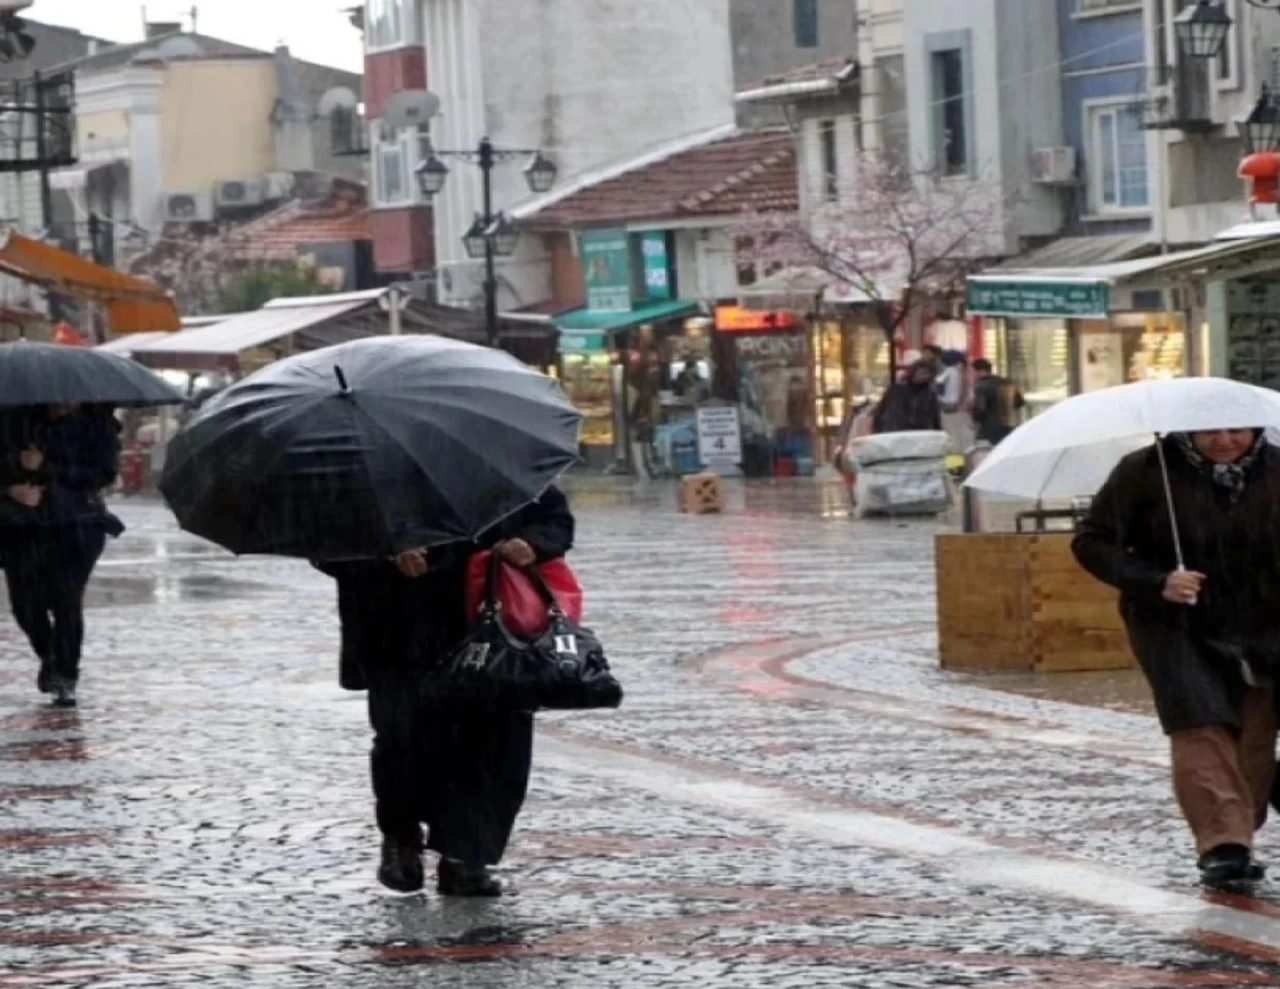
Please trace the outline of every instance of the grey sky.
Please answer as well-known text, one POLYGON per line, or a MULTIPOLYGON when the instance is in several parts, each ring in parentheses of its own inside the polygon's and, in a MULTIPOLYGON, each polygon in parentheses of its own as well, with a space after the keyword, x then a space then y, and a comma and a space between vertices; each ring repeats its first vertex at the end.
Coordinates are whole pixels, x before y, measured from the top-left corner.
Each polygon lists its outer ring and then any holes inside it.
MULTIPOLYGON (((271 51, 282 40, 299 58, 356 71, 362 71, 362 53, 359 33, 351 26, 343 8, 357 6, 357 0, 175 0, 147 0, 147 18, 154 21, 183 19, 189 26, 189 11, 194 1, 198 8, 199 32, 271 51)), ((23 14, 34 20, 74 27, 84 32, 117 41, 140 40, 143 35, 142 0, 37 0, 23 14)))

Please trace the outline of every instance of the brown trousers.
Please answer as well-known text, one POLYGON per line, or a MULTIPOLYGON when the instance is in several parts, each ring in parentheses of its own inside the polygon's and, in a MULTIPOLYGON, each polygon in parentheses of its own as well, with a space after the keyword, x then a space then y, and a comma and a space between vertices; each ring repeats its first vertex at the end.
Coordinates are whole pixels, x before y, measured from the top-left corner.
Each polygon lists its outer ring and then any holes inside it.
POLYGON ((1178 803, 1193 833, 1199 855, 1226 843, 1252 848, 1254 833, 1266 821, 1270 791, 1276 764, 1277 721, 1271 688, 1248 688, 1242 701, 1241 730, 1218 726, 1177 732, 1171 735, 1173 786, 1178 803))

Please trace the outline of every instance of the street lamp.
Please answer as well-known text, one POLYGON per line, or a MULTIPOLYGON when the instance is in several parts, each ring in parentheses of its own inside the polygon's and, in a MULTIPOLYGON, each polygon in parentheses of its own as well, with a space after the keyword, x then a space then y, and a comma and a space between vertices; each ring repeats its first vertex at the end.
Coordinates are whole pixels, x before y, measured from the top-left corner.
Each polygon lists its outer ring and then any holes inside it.
POLYGON ((431 197, 441 193, 450 172, 440 157, 456 157, 478 165, 482 174, 482 211, 462 238, 468 257, 485 260, 485 275, 484 286, 487 340, 490 346, 498 345, 496 257, 508 257, 516 250, 519 233, 513 221, 503 214, 495 214, 492 199, 492 172, 498 161, 527 156, 531 158, 522 172, 531 191, 538 195, 549 191, 555 183, 558 169, 540 150, 516 149, 497 149, 486 136, 474 150, 434 150, 415 171, 423 195, 431 197))
POLYGON ((1249 114, 1238 125, 1248 154, 1280 150, 1280 105, 1268 87, 1264 85, 1257 102, 1249 114))
POLYGON ((1187 57, 1210 60, 1218 57, 1234 22, 1221 0, 1196 0, 1195 4, 1189 4, 1174 20, 1175 33, 1180 51, 1187 57))
POLYGON ((449 174, 449 168, 432 152, 428 157, 416 170, 416 175, 421 191, 429 198, 433 197, 441 192, 449 174))

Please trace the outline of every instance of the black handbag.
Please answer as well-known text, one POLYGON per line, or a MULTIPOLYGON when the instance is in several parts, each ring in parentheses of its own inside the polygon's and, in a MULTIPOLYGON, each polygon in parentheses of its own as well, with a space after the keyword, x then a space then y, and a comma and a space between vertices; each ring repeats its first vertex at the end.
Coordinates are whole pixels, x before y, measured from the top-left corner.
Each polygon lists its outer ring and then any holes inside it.
POLYGON ((602 645, 594 632, 571 621, 559 608, 551 592, 534 566, 523 570, 548 606, 549 627, 533 641, 514 636, 504 625, 495 592, 497 570, 501 563, 500 553, 493 553, 486 577, 483 601, 479 615, 467 636, 433 675, 435 689, 466 701, 521 711, 617 708, 621 703, 624 689, 612 674, 602 645))

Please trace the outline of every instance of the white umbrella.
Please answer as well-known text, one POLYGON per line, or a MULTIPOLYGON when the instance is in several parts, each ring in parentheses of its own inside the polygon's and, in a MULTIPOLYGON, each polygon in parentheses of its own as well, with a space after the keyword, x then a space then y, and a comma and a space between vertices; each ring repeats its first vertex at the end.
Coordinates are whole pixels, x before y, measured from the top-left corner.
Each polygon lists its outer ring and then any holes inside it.
MULTIPOLYGON (((970 488, 990 493, 1041 500, 1094 495, 1122 457, 1152 442, 1155 437, 1177 432, 1240 428, 1280 429, 1280 393, 1222 378, 1188 378, 1146 381, 1098 391, 1064 400, 1015 430, 984 461, 965 483, 970 488)), ((1175 524, 1174 541, 1180 559, 1180 540, 1175 524)), ((1166 497, 1170 494, 1165 474, 1166 497)))

